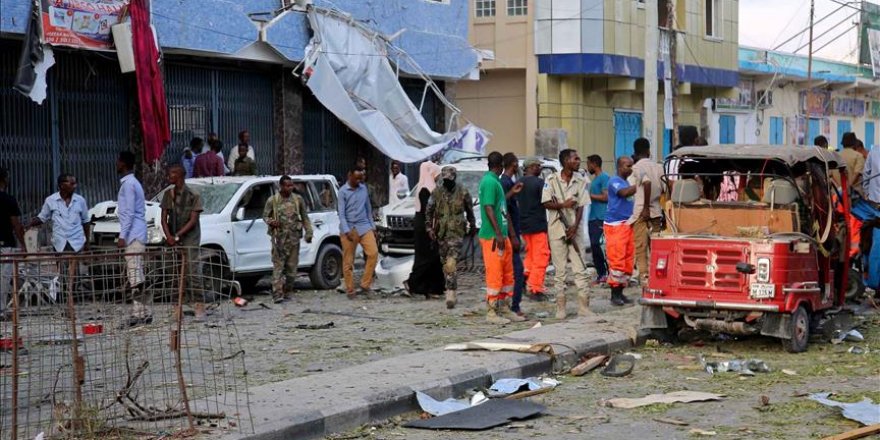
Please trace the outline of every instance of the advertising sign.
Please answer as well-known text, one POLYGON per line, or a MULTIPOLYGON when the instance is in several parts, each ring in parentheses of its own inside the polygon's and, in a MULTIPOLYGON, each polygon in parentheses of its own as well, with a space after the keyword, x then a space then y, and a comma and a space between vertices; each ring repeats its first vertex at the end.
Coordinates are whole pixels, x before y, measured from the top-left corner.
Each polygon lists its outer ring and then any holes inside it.
POLYGON ((43 42, 52 45, 73 47, 82 49, 103 50, 112 50, 111 27, 119 22, 119 16, 128 4, 128 0, 41 0, 43 28, 43 42))
POLYGON ((838 115, 860 117, 864 116, 865 112, 865 101, 851 98, 835 98, 833 101, 833 114, 838 115))

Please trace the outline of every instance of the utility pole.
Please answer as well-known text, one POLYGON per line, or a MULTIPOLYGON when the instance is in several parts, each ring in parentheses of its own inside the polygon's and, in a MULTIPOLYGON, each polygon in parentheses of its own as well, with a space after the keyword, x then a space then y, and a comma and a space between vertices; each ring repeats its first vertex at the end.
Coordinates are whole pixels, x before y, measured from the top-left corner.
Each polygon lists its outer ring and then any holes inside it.
POLYGON ((659 145, 656 132, 658 108, 657 104, 658 90, 657 68, 659 32, 658 19, 658 0, 645 0, 645 55, 643 109, 643 134, 651 143, 651 157, 655 160, 659 158, 659 145))
POLYGON ((672 106, 672 132, 670 138, 670 152, 673 146, 677 144, 678 130, 678 104, 677 100, 678 90, 677 72, 676 71, 677 59, 676 55, 677 49, 677 36, 675 18, 676 3, 675 0, 667 0, 667 17, 668 47, 669 55, 668 60, 670 72, 669 90, 667 92, 671 98, 672 106))
POLYGON ((808 53, 807 84, 808 89, 806 91, 804 107, 805 119, 805 132, 803 137, 804 145, 810 145, 810 140, 808 140, 810 119, 810 106, 812 98, 812 71, 813 41, 814 9, 814 0, 810 0, 810 19, 808 53))

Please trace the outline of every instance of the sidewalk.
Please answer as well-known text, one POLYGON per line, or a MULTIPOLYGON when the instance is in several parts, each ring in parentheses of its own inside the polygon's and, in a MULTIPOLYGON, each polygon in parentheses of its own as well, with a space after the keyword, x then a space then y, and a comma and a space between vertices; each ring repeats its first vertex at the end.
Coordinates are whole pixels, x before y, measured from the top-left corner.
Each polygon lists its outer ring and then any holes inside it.
MULTIPOLYGON (((508 352, 462 352, 444 351, 440 348, 394 357, 350 367, 331 372, 306 376, 251 388, 250 403, 256 433, 248 439, 302 439, 319 438, 335 432, 346 431, 372 421, 383 420, 418 408, 414 391, 423 391, 436 398, 456 397, 474 387, 487 387, 496 379, 506 377, 528 377, 550 372, 555 364, 547 354, 532 355, 508 352)), ((631 347, 634 330, 630 328, 615 328, 600 315, 591 319, 575 318, 562 323, 513 332, 483 341, 526 343, 552 343, 557 354, 556 367, 563 360, 570 364, 580 355, 587 352, 613 352, 631 347)))

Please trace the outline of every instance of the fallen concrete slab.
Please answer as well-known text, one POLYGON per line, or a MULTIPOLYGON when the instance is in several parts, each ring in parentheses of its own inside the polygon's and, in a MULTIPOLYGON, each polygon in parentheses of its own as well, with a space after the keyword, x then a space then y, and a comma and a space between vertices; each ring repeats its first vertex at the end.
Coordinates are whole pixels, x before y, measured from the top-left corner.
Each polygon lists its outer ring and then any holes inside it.
MULTIPOLYGON (((426 392, 438 400, 458 396, 475 387, 487 387, 500 378, 520 378, 536 376, 550 372, 554 363, 546 353, 534 354, 476 351, 445 351, 440 347, 433 350, 414 353, 332 371, 250 388, 250 411, 254 418, 255 434, 247 436, 228 436, 224 438, 245 438, 257 440, 304 439, 320 438, 333 433, 350 430, 367 423, 384 420, 419 408, 414 391, 426 392)), ((578 319, 515 332, 485 340, 483 342, 552 343, 557 357, 573 366, 585 352, 609 353, 630 347, 633 343, 630 329, 616 329, 592 319, 578 319)))

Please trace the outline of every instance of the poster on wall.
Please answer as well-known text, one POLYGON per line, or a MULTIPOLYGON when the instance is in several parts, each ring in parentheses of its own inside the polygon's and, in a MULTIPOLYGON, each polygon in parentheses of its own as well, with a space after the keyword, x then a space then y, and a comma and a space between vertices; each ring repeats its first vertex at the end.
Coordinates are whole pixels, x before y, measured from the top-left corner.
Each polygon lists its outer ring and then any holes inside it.
POLYGON ((787 117, 785 123, 786 123, 787 139, 794 140, 796 145, 802 145, 804 140, 804 118, 799 116, 793 117, 787 117))
POLYGON ((119 16, 128 4, 128 0, 41 0, 43 28, 43 42, 52 45, 73 47, 82 49, 101 50, 112 50, 111 27, 119 22, 119 16))

